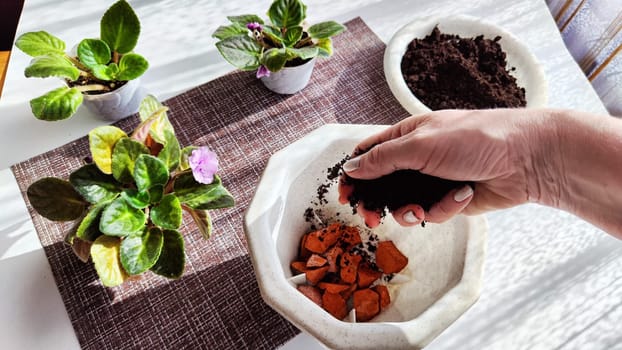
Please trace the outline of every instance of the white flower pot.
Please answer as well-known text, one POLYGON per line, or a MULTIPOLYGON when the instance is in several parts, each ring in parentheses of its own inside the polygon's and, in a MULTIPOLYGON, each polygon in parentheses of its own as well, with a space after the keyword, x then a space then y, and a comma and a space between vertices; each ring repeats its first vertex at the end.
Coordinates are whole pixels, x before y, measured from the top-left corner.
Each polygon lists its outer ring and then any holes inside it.
POLYGON ((108 121, 117 121, 122 119, 137 112, 144 94, 140 86, 140 79, 135 79, 128 82, 120 88, 110 92, 101 94, 93 95, 84 94, 83 104, 94 114, 103 120, 108 121))
POLYGON ((308 83, 310 79, 316 59, 314 58, 304 64, 292 67, 286 67, 279 71, 271 73, 270 76, 262 77, 261 80, 266 87, 272 91, 281 94, 293 94, 303 89, 308 83))

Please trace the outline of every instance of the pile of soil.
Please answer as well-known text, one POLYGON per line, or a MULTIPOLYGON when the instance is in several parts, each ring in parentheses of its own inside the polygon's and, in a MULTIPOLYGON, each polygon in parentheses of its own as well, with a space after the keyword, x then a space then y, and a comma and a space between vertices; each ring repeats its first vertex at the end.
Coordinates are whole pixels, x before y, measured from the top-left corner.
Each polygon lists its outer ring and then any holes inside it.
POLYGON ((436 26, 430 34, 422 39, 415 39, 409 45, 401 63, 402 74, 408 86, 415 96, 432 110, 447 109, 473 109, 526 107, 525 89, 518 86, 515 79, 506 68, 506 56, 498 42, 502 38, 486 39, 481 35, 474 38, 462 38, 456 35, 442 33, 436 26))

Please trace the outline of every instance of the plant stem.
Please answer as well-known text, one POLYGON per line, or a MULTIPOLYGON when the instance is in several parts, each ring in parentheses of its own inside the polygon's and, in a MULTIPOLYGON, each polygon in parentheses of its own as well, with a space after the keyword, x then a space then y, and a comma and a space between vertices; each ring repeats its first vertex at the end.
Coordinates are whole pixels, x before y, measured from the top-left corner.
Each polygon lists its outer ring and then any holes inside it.
POLYGON ((78 69, 88 74, 89 68, 87 67, 74 57, 67 55, 64 56, 71 61, 78 69))
POLYGON ((176 172, 178 173, 174 173, 171 178, 167 183, 164 189, 164 194, 167 194, 173 192, 175 180, 179 177, 179 175, 183 173, 184 172, 176 172))
POLYGON ((117 51, 113 51, 112 57, 112 61, 113 63, 118 64, 119 62, 119 53, 117 51))
MULTIPOLYGON (((80 71, 80 76, 84 77, 86 80, 91 81, 100 82, 98 83, 106 84, 107 82, 103 80, 96 78, 91 72, 91 70, 74 57, 67 55, 64 56, 71 61, 80 71)), ((105 88, 104 91, 108 91, 111 89, 105 88)), ((85 91, 89 91, 94 89, 85 89, 87 90, 82 90, 85 91)), ((104 86, 102 85, 92 85, 95 86, 104 86)), ((86 85, 89 86, 91 85, 86 85)))
POLYGON ((304 39, 298 42, 294 47, 296 48, 300 48, 305 46, 309 43, 312 42, 312 38, 309 36, 304 39))

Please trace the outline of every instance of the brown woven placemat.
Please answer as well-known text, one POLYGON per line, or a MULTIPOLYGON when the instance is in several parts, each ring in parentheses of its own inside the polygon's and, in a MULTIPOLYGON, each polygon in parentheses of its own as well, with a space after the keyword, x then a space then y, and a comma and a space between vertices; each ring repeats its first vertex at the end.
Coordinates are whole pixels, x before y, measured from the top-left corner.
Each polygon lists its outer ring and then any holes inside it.
MULTIPOLYGON (((187 252, 187 266, 183 278, 173 281, 148 273, 141 279, 113 288, 103 288, 91 264, 84 264, 74 257, 69 246, 63 244, 63 238, 70 225, 51 222, 37 215, 29 204, 24 192, 31 183, 44 176, 67 178, 70 172, 80 166, 84 157, 88 155, 88 141, 85 137, 16 165, 12 168, 53 272, 57 284, 82 349, 273 349, 295 336, 298 330, 266 305, 261 299, 248 253, 243 230, 243 217, 268 158, 274 153, 325 123, 391 124, 408 116, 390 93, 383 74, 383 55, 385 46, 360 18, 347 22, 348 30, 334 39, 335 56, 317 62, 310 84, 294 96, 281 96, 270 92, 249 72, 234 72, 163 102, 170 108, 169 116, 182 145, 207 145, 218 154, 223 182, 236 198, 236 208, 212 211, 215 233, 209 241, 204 240, 189 217, 184 217, 185 224, 180 230, 184 235, 187 252)), ((136 115, 116 124, 127 132, 139 123, 136 115)))

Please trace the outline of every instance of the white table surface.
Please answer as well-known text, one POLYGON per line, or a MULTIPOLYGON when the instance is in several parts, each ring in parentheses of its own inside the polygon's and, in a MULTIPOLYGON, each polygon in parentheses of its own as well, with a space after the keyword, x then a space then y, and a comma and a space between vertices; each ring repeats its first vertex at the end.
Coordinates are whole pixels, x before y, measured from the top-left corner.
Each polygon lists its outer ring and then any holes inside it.
MULTIPOLYGON (((579 219, 561 211, 530 204, 489 214, 489 242, 481 297, 474 306, 429 345, 428 349, 622 349, 622 243, 579 219)), ((0 337, 3 349, 73 349, 79 346, 51 273, 49 265, 28 214, 9 166, 83 136, 92 128, 103 124, 83 109, 69 121, 53 123, 38 121, 30 113, 28 100, 58 85, 54 79, 39 80, 22 77, 30 58, 15 49, 11 57, 0 107, 0 207, 0 337)), ((550 106, 605 113, 604 107, 566 50, 543 0, 355 0, 307 0, 309 22, 332 19, 344 21, 360 15, 385 43, 396 30, 417 16, 459 13, 481 17, 505 28, 527 44, 543 66, 548 80, 550 106)), ((136 51, 147 57, 152 66, 142 79, 147 90, 164 100, 233 70, 218 54, 210 34, 225 21, 225 16, 246 13, 264 14, 271 1, 183 0, 130 0, 141 20, 142 32, 136 51)), ((17 33, 44 29, 62 38, 71 46, 84 37, 97 37, 99 18, 112 1, 67 0, 63 1, 27 0, 17 33)), ((309 336, 302 334, 285 344, 284 349, 321 349, 320 345, 309 336)))

